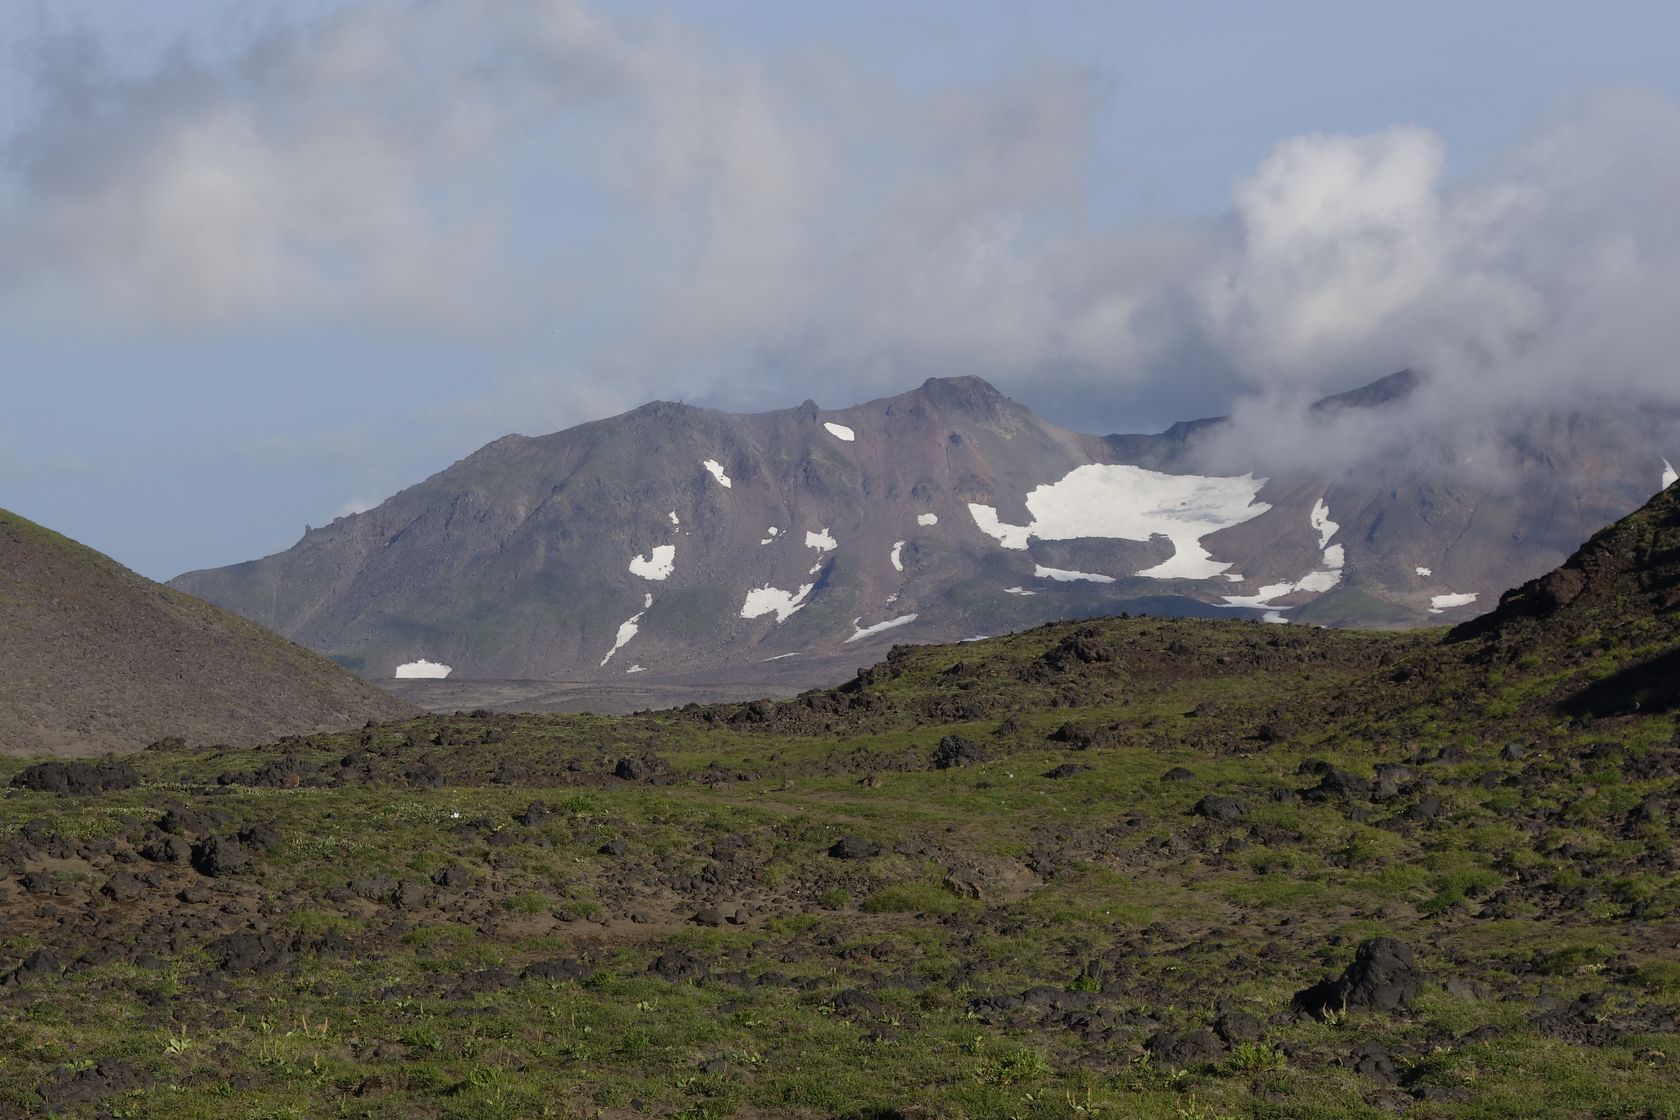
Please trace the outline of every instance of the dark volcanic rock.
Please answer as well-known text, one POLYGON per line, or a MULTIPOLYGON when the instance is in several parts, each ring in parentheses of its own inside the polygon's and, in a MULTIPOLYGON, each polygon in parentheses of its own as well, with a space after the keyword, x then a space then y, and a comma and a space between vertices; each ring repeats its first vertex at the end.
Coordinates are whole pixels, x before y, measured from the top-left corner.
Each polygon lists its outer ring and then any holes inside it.
POLYGON ((971 740, 959 735, 948 735, 941 739, 932 755, 931 763, 934 769, 948 769, 977 764, 987 760, 987 754, 980 745, 971 740))
POLYGON ((1410 1003, 1421 989, 1423 976, 1416 966, 1411 946, 1392 938, 1380 937, 1363 942, 1356 951, 1355 959, 1337 980, 1327 979, 1296 994, 1293 1003, 1297 1010, 1319 1018, 1331 1013, 1358 1010, 1393 1012, 1410 1003))
POLYGON ((1181 1032, 1162 1031, 1151 1037, 1148 1043, 1148 1049, 1155 1062, 1162 1065, 1184 1067, 1204 1065, 1216 1062, 1223 1056, 1225 1048, 1218 1036, 1208 1030, 1193 1030, 1181 1032))
POLYGON ((863 860, 879 855, 882 849, 879 845, 865 839, 847 836, 837 840, 828 850, 828 855, 832 858, 843 860, 863 860))
POLYGON ((1191 811, 1192 814, 1217 822, 1229 823, 1242 820, 1249 812, 1247 804, 1237 798, 1226 796, 1207 796, 1198 801, 1191 811))
POLYGON ((195 870, 208 877, 219 877, 234 873, 248 865, 254 857, 254 853, 235 837, 212 835, 191 848, 191 863, 195 870))
POLYGON ((96 1104, 113 1095, 144 1087, 154 1080, 151 1075, 126 1062, 116 1061, 101 1061, 89 1067, 64 1072, 38 1089, 42 1104, 52 1112, 96 1104))
POLYGON ((14 776, 10 784, 16 788, 78 796, 133 788, 139 785, 139 776, 132 766, 125 762, 107 760, 96 762, 46 762, 27 767, 14 776))

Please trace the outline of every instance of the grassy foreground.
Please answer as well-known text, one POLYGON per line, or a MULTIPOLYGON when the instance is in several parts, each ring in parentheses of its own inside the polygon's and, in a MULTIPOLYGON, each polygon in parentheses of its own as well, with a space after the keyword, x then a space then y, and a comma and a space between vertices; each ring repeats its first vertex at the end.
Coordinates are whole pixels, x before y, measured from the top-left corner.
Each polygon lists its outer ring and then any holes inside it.
MULTIPOLYGON (((842 688, 795 699, 616 718, 458 714, 219 753, 160 746, 69 778, 82 792, 11 788, 0 815, 0 1117, 770 1117, 1666 1117, 1680 1115, 1680 880, 1673 833, 1680 731, 1672 713, 1566 714, 1565 698, 1644 654, 1582 643, 1490 670, 1440 644, 1440 634, 1377 635, 1229 623, 1126 619, 1054 626, 973 645, 903 650, 842 688), (1359 945, 1379 936, 1401 941, 1417 967, 1393 980, 1394 1007, 1295 996, 1353 963, 1359 945)), ((0 781, 56 787, 54 773, 3 760, 0 781)))

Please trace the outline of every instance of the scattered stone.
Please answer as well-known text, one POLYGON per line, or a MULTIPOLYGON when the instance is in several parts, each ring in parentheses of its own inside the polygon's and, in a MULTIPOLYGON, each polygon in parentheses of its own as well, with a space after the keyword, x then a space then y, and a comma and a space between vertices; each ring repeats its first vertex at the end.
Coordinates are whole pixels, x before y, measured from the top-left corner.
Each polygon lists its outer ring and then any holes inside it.
POLYGON ((94 762, 45 762, 26 767, 15 775, 10 783, 12 787, 65 795, 80 796, 134 788, 140 784, 139 775, 129 763, 111 760, 94 762))
POLYGON ((879 855, 882 850, 880 845, 862 838, 847 836, 839 839, 829 848, 827 854, 832 858, 843 860, 864 860, 879 855))
POLYGON ((1296 994, 1293 1003, 1297 1010, 1317 1018, 1352 1010, 1371 1010, 1391 1013, 1409 1004, 1422 988, 1422 973, 1416 966, 1412 947, 1394 938, 1380 937, 1361 942, 1354 959, 1338 980, 1327 979, 1296 994))
POLYGON ((134 875, 127 872, 117 872, 109 878, 100 889, 101 894, 115 902, 127 902, 136 900, 143 895, 146 885, 134 875))
POLYGON ((1242 820, 1247 815, 1249 810, 1246 803, 1234 797, 1211 795, 1203 798, 1192 807, 1191 814, 1216 822, 1231 823, 1242 820))
POLYGON ((1365 1042, 1353 1054, 1352 1064, 1355 1072, 1378 1083, 1391 1086, 1398 1084, 1399 1078, 1393 1058, 1386 1048, 1376 1042, 1365 1042))
POLYGON ((253 853, 235 837, 212 835, 192 846, 190 861, 195 870, 208 877, 221 877, 241 870, 253 860, 253 853))
POLYGON ((1264 1028, 1257 1018, 1245 1012, 1237 1011, 1223 1013, 1214 1021, 1213 1030, 1226 1044, 1233 1045, 1258 1041, 1264 1035, 1264 1028))
POLYGON ((987 760, 987 754, 980 745, 971 740, 959 735, 948 735, 941 739, 932 755, 932 767, 939 770, 962 767, 981 763, 987 760))
POLYGON ((1183 1032, 1161 1031, 1150 1038, 1147 1044, 1150 1054, 1156 1063, 1166 1066, 1189 1067, 1211 1064, 1221 1059, 1226 1049, 1218 1036, 1208 1030, 1192 1030, 1183 1032))

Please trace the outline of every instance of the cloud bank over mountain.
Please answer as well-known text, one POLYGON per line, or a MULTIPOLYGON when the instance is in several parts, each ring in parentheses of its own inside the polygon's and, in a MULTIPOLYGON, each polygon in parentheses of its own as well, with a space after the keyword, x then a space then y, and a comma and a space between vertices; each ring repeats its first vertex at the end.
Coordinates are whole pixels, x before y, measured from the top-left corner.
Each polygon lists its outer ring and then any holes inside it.
MULTIPOLYGON (((1680 271, 1680 105, 1660 91, 1623 87, 1564 96, 1497 156, 1451 172, 1444 138, 1422 125, 1284 138, 1231 187, 1227 210, 1200 218, 1117 213, 1109 201, 1117 171, 1098 135, 1127 88, 1104 68, 1028 54, 985 73, 907 76, 844 49, 748 51, 693 24, 565 0, 373 3, 263 27, 220 51, 185 46, 136 60, 88 30, 45 24, 19 48, 32 96, 5 144, 0 190, 0 312, 44 323, 111 319, 132 336, 175 338, 307 327, 435 334, 496 366, 492 385, 471 400, 416 403, 482 433, 567 423, 663 397, 744 409, 810 395, 836 405, 898 391, 931 375, 978 374, 1059 419, 1114 415, 1118 399, 1165 418, 1235 404, 1241 456, 1364 454, 1372 435, 1302 427, 1300 402, 1408 366, 1431 375, 1412 408, 1420 425, 1490 426, 1514 408, 1609 408, 1636 416, 1680 404, 1680 320, 1668 308, 1680 271)), ((1422 428, 1386 437, 1409 446, 1422 428)))

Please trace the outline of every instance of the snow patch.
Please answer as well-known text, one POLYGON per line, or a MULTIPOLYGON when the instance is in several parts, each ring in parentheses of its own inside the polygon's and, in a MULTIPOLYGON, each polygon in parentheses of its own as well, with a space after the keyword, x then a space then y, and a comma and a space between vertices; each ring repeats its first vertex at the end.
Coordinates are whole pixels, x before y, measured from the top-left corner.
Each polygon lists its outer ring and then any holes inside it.
POLYGON ((763 659, 761 663, 766 663, 776 661, 787 658, 796 657, 800 655, 797 651, 782 654, 763 659))
POLYGON ((1680 474, 1665 458, 1663 462, 1662 485, 1662 489, 1665 490, 1677 481, 1680 481, 1680 474))
POLYGON ((938 515, 932 512, 919 514, 917 518, 917 524, 924 527, 937 525, 938 521, 938 515))
POLYGON ((1432 569, 1418 565, 1414 570, 1416 575, 1423 577, 1430 577, 1432 574, 1432 569))
POLYGON ((1310 516, 1310 523, 1313 529, 1318 532, 1321 550, 1326 548, 1332 538, 1340 528, 1339 524, 1330 519, 1328 506, 1321 497, 1316 502, 1310 516))
POLYGON ((895 570, 903 572, 902 554, 902 550, 906 542, 901 540, 894 543, 891 550, 890 557, 891 562, 895 570))
POLYGON ((626 674, 632 674, 645 672, 644 667, 639 664, 634 664, 626 669, 626 674))
POLYGON ((847 644, 913 623, 919 617, 915 612, 866 627, 858 627, 859 619, 854 619, 854 634, 846 639, 843 644, 847 644))
POLYGON ((653 598, 651 593, 644 593, 644 610, 651 607, 653 603, 653 598))
POLYGON ((1174 555, 1163 563, 1136 573, 1140 577, 1167 579, 1207 579, 1224 573, 1231 565, 1216 562, 1200 543, 1202 538, 1221 529, 1250 520, 1272 508, 1255 497, 1267 480, 1251 476, 1223 477, 1166 474, 1128 465, 1092 464, 1076 468, 1057 482, 1038 486, 1025 497, 1032 521, 1022 527, 1001 522, 994 507, 971 503, 968 508, 980 530, 998 540, 1004 548, 1026 549, 1029 538, 1048 540, 1103 538, 1147 541, 1157 536, 1166 536, 1174 545, 1174 555))
POLYGON ((612 657, 636 635, 639 629, 639 621, 644 615, 640 612, 621 624, 617 631, 615 643, 600 663, 600 667, 605 667, 612 657))
POLYGON ((1274 584, 1264 585, 1252 596, 1225 596, 1221 605, 1232 608, 1275 609, 1276 605, 1272 601, 1296 590, 1297 586, 1293 581, 1274 584))
POLYGON ((675 545, 660 545, 653 547, 648 557, 634 556, 628 566, 631 573, 643 579, 654 581, 663 581, 671 575, 674 570, 675 545))
POLYGON ((1004 589, 1005 593, 1020 596, 1029 596, 1036 595, 1038 592, 1027 590, 1020 586, 1016 586, 1004 589))
POLYGON ((452 672, 452 666, 422 659, 400 665, 396 668, 393 675, 395 679, 444 679, 452 672))
POLYGON ((707 459, 703 461, 702 465, 724 488, 732 488, 732 481, 726 473, 722 465, 716 460, 707 459))
POLYGON ((807 531, 805 537, 807 546, 824 552, 837 549, 837 541, 829 532, 829 528, 825 527, 818 532, 807 531))
POLYGON ((1289 624, 1289 619, 1277 611, 1266 611, 1262 616, 1261 621, 1265 623, 1274 624, 1289 624))
POLYGON ((793 593, 769 586, 749 590, 740 612, 740 618, 753 619, 766 614, 774 613, 779 624, 805 605, 805 600, 814 588, 815 584, 805 584, 793 593))
POLYGON ((674 509, 668 512, 668 516, 673 526, 677 526, 680 527, 680 521, 677 513, 674 509))
POLYGON ((1474 603, 1478 597, 1478 593, 1448 593, 1431 596, 1430 614, 1440 614, 1447 610, 1474 603))
POLYGON ((823 426, 830 434, 843 441, 850 442, 855 441, 855 433, 853 429, 845 425, 832 422, 824 422, 823 426))
POLYGON ((1321 552, 1321 567, 1296 581, 1265 585, 1253 596, 1226 596, 1221 606, 1260 609, 1266 611, 1261 620, 1268 622, 1288 622, 1277 612, 1280 608, 1273 600, 1295 592, 1323 593, 1332 590, 1340 583, 1345 565, 1345 550, 1342 544, 1329 544, 1330 539, 1339 531, 1340 525, 1330 519, 1327 504, 1320 498, 1309 515, 1309 523, 1318 535, 1321 552))
POLYGON ((1034 574, 1036 578, 1048 579, 1060 582, 1088 581, 1098 583, 1115 583, 1115 578, 1105 575, 1074 570, 1065 570, 1036 565, 1034 574))

